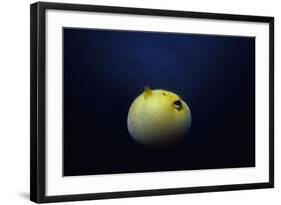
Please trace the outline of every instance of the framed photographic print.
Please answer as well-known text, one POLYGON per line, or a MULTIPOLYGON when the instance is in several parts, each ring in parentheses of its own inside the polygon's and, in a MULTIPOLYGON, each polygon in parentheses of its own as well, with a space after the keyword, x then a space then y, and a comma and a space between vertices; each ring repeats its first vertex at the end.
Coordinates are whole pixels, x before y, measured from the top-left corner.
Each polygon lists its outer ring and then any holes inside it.
POLYGON ((31 200, 38 203, 49 202, 190 193, 265 188, 272 188, 274 184, 274 40, 274 18, 270 17, 132 8, 39 2, 31 5, 31 196, 31 200))

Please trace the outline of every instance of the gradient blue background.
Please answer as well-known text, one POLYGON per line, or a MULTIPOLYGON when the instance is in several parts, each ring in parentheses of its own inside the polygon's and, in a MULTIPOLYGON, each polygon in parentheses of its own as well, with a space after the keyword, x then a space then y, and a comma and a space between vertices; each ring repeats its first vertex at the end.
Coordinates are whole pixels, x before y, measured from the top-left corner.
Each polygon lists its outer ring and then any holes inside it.
POLYGON ((64 175, 68 176, 73 175, 122 173, 200 169, 243 167, 255 166, 255 38, 242 37, 146 32, 119 31, 105 30, 64 28, 64 152, 64 175), (192 115, 192 124, 190 133, 186 136, 183 142, 173 149, 164 151, 145 149, 133 141, 127 130, 127 116, 130 105, 136 96, 140 94, 147 85, 154 89, 160 88, 175 92, 181 96, 190 107, 192 115))

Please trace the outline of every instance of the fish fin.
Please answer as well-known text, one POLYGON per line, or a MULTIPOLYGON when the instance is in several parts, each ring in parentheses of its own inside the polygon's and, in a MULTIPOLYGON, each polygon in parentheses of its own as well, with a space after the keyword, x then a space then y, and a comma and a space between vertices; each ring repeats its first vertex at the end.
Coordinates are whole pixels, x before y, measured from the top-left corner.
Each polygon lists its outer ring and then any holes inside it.
POLYGON ((149 86, 145 86, 144 91, 144 97, 145 99, 150 96, 152 95, 152 91, 149 86))

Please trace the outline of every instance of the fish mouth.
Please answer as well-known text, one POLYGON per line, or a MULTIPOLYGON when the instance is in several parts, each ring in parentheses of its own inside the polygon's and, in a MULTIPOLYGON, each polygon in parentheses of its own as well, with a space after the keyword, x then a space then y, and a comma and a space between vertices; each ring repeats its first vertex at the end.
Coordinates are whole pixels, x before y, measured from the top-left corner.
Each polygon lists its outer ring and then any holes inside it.
POLYGON ((182 110, 183 106, 182 107, 182 102, 180 99, 173 102, 173 107, 178 110, 180 110, 178 111, 182 110))

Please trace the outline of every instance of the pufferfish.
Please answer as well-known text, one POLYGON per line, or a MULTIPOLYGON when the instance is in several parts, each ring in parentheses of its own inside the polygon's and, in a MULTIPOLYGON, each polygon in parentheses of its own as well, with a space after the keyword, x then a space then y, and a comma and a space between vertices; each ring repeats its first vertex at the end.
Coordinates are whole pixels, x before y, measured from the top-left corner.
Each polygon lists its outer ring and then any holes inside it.
POLYGON ((134 140, 140 144, 150 147, 154 147, 165 148, 170 147, 176 144, 187 135, 190 129, 191 125, 191 114, 190 110, 188 106, 179 96, 172 92, 160 89, 151 90, 149 87, 146 87, 143 93, 142 93, 134 100, 129 109, 127 123, 128 130, 131 136, 134 140))

